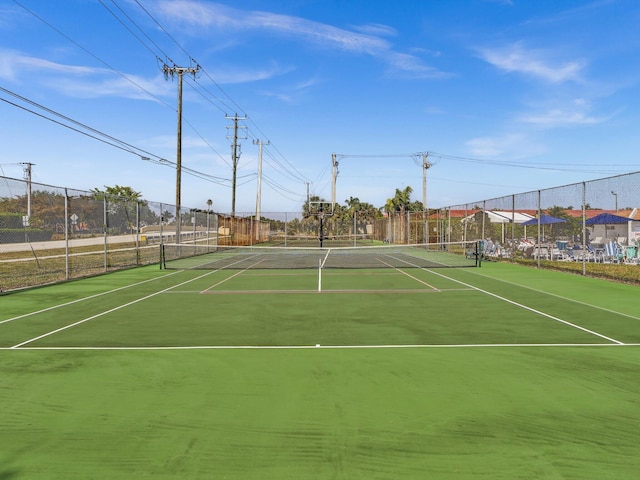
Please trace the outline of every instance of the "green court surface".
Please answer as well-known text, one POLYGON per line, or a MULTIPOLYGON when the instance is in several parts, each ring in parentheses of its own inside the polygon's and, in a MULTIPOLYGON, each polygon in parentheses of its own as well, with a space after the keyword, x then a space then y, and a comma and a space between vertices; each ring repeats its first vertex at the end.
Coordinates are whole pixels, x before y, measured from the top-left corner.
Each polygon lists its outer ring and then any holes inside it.
POLYGON ((155 265, 62 284, 1 295, 0 299, 0 479, 399 479, 636 479, 640 470, 640 313, 637 287, 569 274, 486 262, 481 268, 395 268, 328 270, 160 270, 155 265))

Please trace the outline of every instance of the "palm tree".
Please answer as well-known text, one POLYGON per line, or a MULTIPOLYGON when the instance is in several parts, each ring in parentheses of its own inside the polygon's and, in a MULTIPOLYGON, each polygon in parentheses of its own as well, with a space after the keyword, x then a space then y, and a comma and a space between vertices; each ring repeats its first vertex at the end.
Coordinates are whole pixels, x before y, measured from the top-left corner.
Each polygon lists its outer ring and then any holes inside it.
MULTIPOLYGON (((385 207, 384 207, 390 218, 392 213, 396 213, 399 214, 401 219, 404 219, 404 212, 411 210, 411 194, 413 191, 412 187, 408 186, 403 190, 396 188, 394 197, 387 200, 385 207)), ((403 241, 405 228, 401 228, 401 237, 400 241, 403 241)))

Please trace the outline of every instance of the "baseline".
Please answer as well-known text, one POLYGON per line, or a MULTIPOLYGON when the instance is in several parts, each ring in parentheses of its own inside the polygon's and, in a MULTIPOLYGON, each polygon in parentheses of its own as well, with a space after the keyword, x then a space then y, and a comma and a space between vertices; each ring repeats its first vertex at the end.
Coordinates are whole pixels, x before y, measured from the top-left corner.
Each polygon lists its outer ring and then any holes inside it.
MULTIPOLYGON (((341 349, 461 349, 465 348, 472 349, 497 348, 627 348, 640 347, 640 343, 617 344, 613 343, 593 343, 589 344, 581 343, 552 343, 536 344, 525 343, 521 344, 411 344, 405 345, 401 344, 357 345, 233 345, 167 346, 68 346, 20 347, 20 351, 146 351, 179 350, 295 350, 318 349, 336 350, 341 349)), ((0 347, 0 351, 16 351, 16 347, 0 347)))

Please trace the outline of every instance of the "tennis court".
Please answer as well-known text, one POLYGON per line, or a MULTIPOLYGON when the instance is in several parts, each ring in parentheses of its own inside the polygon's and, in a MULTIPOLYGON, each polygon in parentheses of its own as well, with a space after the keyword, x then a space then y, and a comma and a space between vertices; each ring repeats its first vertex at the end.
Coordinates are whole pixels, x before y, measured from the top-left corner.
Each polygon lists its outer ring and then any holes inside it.
POLYGON ((257 478, 494 478, 636 478, 640 462, 640 387, 637 382, 640 339, 637 287, 568 274, 493 262, 474 269, 468 259, 452 268, 441 252, 419 254, 389 250, 356 258, 346 254, 330 268, 332 257, 340 252, 287 252, 288 257, 227 249, 208 255, 166 261, 166 268, 145 267, 2 296, 0 319, 0 410, 4 412, 0 446, 0 478, 257 478))

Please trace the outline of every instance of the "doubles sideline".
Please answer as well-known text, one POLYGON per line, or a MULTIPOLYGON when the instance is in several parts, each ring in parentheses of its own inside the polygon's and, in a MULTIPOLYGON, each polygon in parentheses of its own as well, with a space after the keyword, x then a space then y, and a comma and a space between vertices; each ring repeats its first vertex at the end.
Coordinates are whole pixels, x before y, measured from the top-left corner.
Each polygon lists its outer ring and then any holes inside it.
MULTIPOLYGON (((569 345, 574 346, 631 345, 589 329, 534 308, 528 306, 435 271, 431 269, 422 269, 432 274, 461 285, 467 288, 489 296, 544 317, 582 331, 612 343, 606 344, 514 344, 497 345, 491 344, 469 345, 375 345, 364 346, 326 346, 322 348, 413 348, 476 347, 517 346, 564 346, 569 345)), ((1 350, 21 348, 38 340, 60 332, 161 294, 208 276, 219 270, 213 270, 206 273, 127 303, 118 306, 22 342, 11 347, 0 348, 1 350)), ((122 287, 32 312, 1 321, 0 324, 16 320, 66 306, 154 281, 183 271, 179 270, 169 274, 122 287)), ((217 348, 221 349, 228 348, 316 348, 318 347, 300 346, 279 347, 273 346, 238 346, 234 347, 212 346, 195 347, 125 347, 130 349, 169 348, 177 349, 184 348, 217 348)), ((555 294, 550 295, 571 301, 575 301, 555 294)), ((601 308, 577 301, 575 302, 596 308, 601 308)), ((532 289, 548 295, 548 292, 532 289)), ((93 349, 93 347, 87 347, 83 349, 93 349)))

